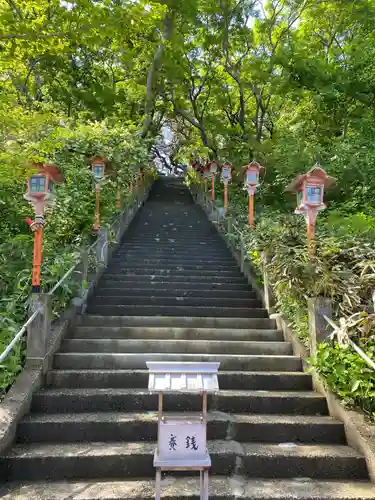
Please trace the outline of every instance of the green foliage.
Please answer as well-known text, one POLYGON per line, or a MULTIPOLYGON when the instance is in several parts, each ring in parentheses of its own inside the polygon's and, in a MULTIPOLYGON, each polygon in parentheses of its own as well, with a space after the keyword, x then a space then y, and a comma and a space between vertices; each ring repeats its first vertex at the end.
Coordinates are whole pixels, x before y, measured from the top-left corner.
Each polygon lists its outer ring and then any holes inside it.
MULTIPOLYGON (((350 407, 358 407, 374 420, 375 416, 375 373, 360 356, 356 353, 348 346, 339 346, 336 344, 323 343, 319 345, 316 360, 310 360, 317 371, 325 380, 329 388, 334 392, 350 407)), ((363 347, 369 356, 375 359, 375 339, 365 341, 363 347)))
MULTIPOLYGON (((81 248, 91 243, 95 237, 92 228, 95 207, 94 184, 87 160, 95 154, 101 154, 111 161, 107 179, 102 183, 101 196, 101 225, 108 226, 118 211, 116 207, 116 195, 118 188, 122 195, 122 208, 130 201, 129 184, 135 181, 140 165, 147 165, 149 144, 134 134, 132 127, 112 126, 105 122, 61 124, 58 116, 49 115, 50 128, 41 120, 31 124, 24 122, 24 128, 17 140, 4 149, 3 166, 8 175, 0 181, 2 216, 0 223, 0 264, 2 271, 0 278, 0 348, 5 348, 26 319, 31 287, 31 272, 33 249, 33 237, 25 221, 26 217, 33 218, 33 210, 23 198, 26 187, 26 169, 13 171, 12 166, 15 157, 19 162, 21 158, 32 157, 37 160, 55 163, 61 168, 65 182, 55 187, 56 204, 46 212, 46 225, 43 237, 43 263, 41 273, 41 283, 45 292, 49 291, 73 264, 77 261, 81 248), (6 164, 6 155, 9 160, 6 164)), ((24 352, 22 343, 12 351, 1 368, 0 377, 0 390, 4 392, 22 368, 24 352)), ((66 309, 72 296, 76 295, 81 285, 73 275, 58 290, 54 297, 53 308, 55 315, 66 309)))

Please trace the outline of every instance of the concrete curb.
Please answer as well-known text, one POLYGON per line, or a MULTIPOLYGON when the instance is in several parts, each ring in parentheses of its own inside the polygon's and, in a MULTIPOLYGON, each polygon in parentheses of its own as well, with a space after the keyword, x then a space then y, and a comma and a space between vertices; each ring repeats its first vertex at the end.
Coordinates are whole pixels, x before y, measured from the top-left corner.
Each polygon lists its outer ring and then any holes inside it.
MULTIPOLYGON (((294 355, 302 357, 304 370, 312 374, 313 386, 315 391, 322 394, 326 399, 330 416, 342 422, 344 426, 348 445, 360 453, 365 457, 371 482, 375 484, 375 425, 367 423, 365 416, 361 412, 347 409, 343 405, 336 395, 327 387, 325 382, 313 368, 308 363, 306 359, 309 355, 309 351, 307 347, 303 345, 295 332, 289 327, 289 321, 282 315, 276 312, 275 317, 277 328, 282 331, 286 341, 291 342, 294 355)), ((255 291, 258 298, 264 303, 264 290, 262 284, 249 263, 245 262, 244 269, 244 273, 250 283, 255 291)), ((203 210, 211 221, 219 234, 236 260, 240 265, 240 255, 213 221, 211 215, 200 205, 203 210)), ((274 312, 272 306, 268 312, 272 315, 274 312)), ((269 290, 270 297, 274 297, 272 290, 269 290)), ((193 195, 194 201, 198 203, 193 195)))
MULTIPOLYGON (((15 440, 18 425, 20 421, 30 410, 33 394, 39 390, 44 385, 46 374, 52 367, 54 354, 58 351, 62 340, 70 328, 80 321, 81 315, 85 308, 85 303, 94 292, 98 282, 105 269, 101 267, 97 274, 91 275, 91 281, 86 295, 85 300, 73 298, 70 307, 63 313, 59 319, 53 322, 48 347, 47 354, 42 365, 34 366, 27 364, 16 379, 13 385, 0 404, 0 453, 3 453, 15 440)), ((151 183, 150 187, 145 190, 144 196, 139 206, 131 212, 130 217, 127 218, 121 240, 134 218, 147 199, 152 185, 151 183)), ((110 250, 109 257, 113 252, 122 241, 118 241, 110 250)))

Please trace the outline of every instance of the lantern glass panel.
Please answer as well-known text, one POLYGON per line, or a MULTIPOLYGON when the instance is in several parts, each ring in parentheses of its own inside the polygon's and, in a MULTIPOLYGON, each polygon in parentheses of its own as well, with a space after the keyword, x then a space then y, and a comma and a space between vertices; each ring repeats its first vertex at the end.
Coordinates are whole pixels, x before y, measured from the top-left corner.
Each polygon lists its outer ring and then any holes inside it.
POLYGON ((231 171, 230 167, 224 167, 226 166, 222 167, 222 178, 226 180, 231 178, 231 171))
POLYGON ((320 186, 306 186, 306 200, 308 204, 315 205, 320 205, 322 202, 322 187, 320 186))
POLYGON ((210 166, 210 169, 211 173, 215 173, 217 172, 217 168, 218 168, 216 164, 214 164, 210 166))
POLYGON ((53 192, 53 188, 54 184, 52 180, 49 180, 48 185, 48 190, 51 194, 53 192))
POLYGON ((104 174, 104 166, 102 165, 93 165, 92 169, 94 177, 99 180, 103 178, 104 174))
POLYGON ((46 178, 43 176, 32 176, 30 180, 30 193, 43 193, 45 192, 46 184, 46 178))
POLYGON ((258 184, 259 174, 257 171, 252 170, 248 170, 246 173, 246 182, 250 184, 258 184))
POLYGON ((302 202, 303 195, 302 191, 298 191, 297 194, 297 206, 300 206, 302 202))

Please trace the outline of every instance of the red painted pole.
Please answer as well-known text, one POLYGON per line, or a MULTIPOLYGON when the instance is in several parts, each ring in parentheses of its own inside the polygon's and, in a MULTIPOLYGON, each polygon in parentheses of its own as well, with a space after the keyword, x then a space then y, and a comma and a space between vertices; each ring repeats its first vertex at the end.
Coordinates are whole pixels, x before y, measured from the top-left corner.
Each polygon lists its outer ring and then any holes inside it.
POLYGON ((224 207, 225 211, 227 211, 228 205, 228 186, 225 182, 224 187, 224 207))
POLYGON ((40 230, 34 232, 34 255, 33 259, 32 280, 32 293, 40 293, 40 279, 42 256, 42 248, 43 232, 43 228, 38 229, 40 230))
POLYGON ((253 229, 254 227, 254 197, 255 191, 254 186, 249 186, 249 196, 248 215, 248 223, 250 228, 253 229))
POLYGON ((95 216, 94 225, 93 227, 94 231, 98 231, 100 227, 100 184, 96 184, 96 199, 95 216))

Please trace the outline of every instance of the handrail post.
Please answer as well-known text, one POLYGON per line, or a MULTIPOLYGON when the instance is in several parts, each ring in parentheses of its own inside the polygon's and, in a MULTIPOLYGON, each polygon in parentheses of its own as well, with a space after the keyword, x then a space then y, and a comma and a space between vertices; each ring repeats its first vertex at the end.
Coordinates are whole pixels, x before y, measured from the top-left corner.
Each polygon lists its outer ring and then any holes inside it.
POLYGON ((96 247, 96 252, 97 266, 98 268, 102 267, 106 267, 108 262, 108 249, 109 239, 108 232, 107 228, 99 228, 98 237, 98 241, 96 247))
POLYGON ((230 234, 232 233, 233 229, 233 219, 232 217, 228 217, 227 220, 227 233, 230 234))
POLYGON ((270 290, 269 278, 268 276, 267 265, 269 261, 269 259, 263 251, 261 255, 262 265, 263 283, 264 291, 263 289, 264 297, 264 305, 266 309, 269 313, 273 313, 272 300, 271 301, 270 290))
POLYGON ((324 315, 330 319, 332 319, 332 300, 325 297, 308 298, 308 317, 309 329, 310 351, 313 358, 316 355, 318 346, 319 344, 328 340, 332 330, 330 326, 326 321, 323 316, 324 315))
POLYGON ((89 258, 89 254, 87 249, 83 249, 81 253, 81 289, 80 294, 81 298, 85 298, 88 288, 88 280, 89 258))
POLYGON ((245 247, 243 235, 241 235, 240 244, 240 266, 241 272, 244 272, 245 253, 245 247))
POLYGON ((48 343, 50 338, 52 317, 52 295, 46 293, 32 294, 29 310, 31 316, 38 308, 40 311, 34 321, 28 325, 27 334, 27 346, 26 361, 29 366, 34 367, 38 367, 43 366, 43 362, 48 350, 48 343))

